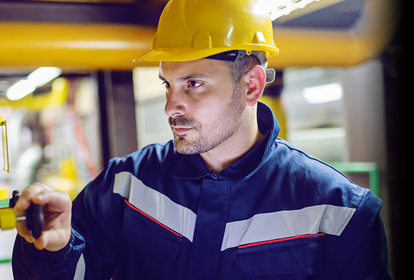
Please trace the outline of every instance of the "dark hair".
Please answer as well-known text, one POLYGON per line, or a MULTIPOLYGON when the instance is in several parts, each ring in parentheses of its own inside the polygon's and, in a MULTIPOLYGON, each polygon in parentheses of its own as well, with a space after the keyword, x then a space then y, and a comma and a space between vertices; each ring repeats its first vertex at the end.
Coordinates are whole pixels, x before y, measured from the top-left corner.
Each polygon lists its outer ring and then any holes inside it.
POLYGON ((253 66, 258 65, 260 65, 260 62, 258 58, 254 55, 248 55, 250 56, 245 56, 239 59, 237 59, 234 62, 230 61, 227 62, 229 66, 232 80, 234 86, 238 85, 243 75, 250 70, 253 66))

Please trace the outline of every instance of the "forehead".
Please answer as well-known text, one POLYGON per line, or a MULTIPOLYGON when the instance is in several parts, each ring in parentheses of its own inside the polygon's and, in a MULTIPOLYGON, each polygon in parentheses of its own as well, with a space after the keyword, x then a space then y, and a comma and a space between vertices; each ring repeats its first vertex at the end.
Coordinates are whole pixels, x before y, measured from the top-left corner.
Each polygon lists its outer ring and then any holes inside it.
POLYGON ((213 78, 217 77, 226 78, 230 78, 229 66, 226 62, 218 60, 210 59, 197 59, 199 60, 185 61, 176 61, 160 62, 159 72, 160 70, 160 76, 166 79, 173 79, 179 77, 186 77, 190 75, 196 74, 199 76, 203 76, 213 78))

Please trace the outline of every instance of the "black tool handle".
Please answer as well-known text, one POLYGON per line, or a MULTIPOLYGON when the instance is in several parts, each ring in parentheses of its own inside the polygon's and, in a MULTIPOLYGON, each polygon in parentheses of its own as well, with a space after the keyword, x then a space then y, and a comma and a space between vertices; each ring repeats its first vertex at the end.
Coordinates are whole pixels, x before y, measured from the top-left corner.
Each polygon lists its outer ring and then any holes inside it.
MULTIPOLYGON (((26 216, 26 225, 28 229, 32 231, 32 233, 33 237, 37 239, 41 236, 43 230, 44 224, 44 218, 43 214, 42 207, 41 205, 34 204, 32 201, 29 207, 25 212, 26 216)), ((12 199, 11 197, 9 205, 12 209, 13 208, 17 202, 19 195, 20 197, 20 192, 16 190, 12 192, 12 199)))
POLYGON ((14 208, 14 206, 15 206, 20 195, 20 192, 18 190, 14 190, 12 193, 12 197, 9 201, 9 206, 10 208, 14 208))
POLYGON ((35 239, 39 238, 42 234, 44 225, 44 218, 43 214, 42 207, 43 206, 35 204, 32 202, 29 207, 26 211, 26 225, 28 229, 32 231, 32 234, 35 239))

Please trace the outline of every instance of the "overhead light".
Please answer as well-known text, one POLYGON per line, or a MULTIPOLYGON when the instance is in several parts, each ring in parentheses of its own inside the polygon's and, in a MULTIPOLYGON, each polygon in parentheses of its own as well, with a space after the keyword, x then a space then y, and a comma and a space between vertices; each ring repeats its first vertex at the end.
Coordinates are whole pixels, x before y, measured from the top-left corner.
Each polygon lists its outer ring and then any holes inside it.
POLYGON ((8 99, 13 100, 18 100, 33 92, 36 88, 44 85, 51 81, 57 77, 61 74, 61 69, 56 67, 41 67, 28 75, 27 79, 21 80, 13 85, 8 89, 6 94, 8 99))
POLYGON ((20 80, 15 84, 8 89, 6 94, 8 99, 13 100, 18 100, 33 92, 36 88, 36 87, 33 83, 28 80, 20 80))
POLYGON ((37 87, 43 86, 57 77, 61 74, 61 69, 56 67, 41 67, 36 70, 30 74, 29 74, 27 79, 31 82, 37 87))
POLYGON ((324 103, 333 101, 338 100, 342 98, 342 91, 343 93, 342 86, 338 83, 331 83, 333 84, 328 84, 319 86, 309 87, 303 89, 302 93, 304 97, 307 102, 313 104, 324 103))
POLYGON ((302 8, 311 3, 320 0, 262 0, 260 5, 260 9, 264 8, 268 11, 270 11, 270 16, 272 21, 284 15, 288 15, 289 14, 293 11, 302 8))

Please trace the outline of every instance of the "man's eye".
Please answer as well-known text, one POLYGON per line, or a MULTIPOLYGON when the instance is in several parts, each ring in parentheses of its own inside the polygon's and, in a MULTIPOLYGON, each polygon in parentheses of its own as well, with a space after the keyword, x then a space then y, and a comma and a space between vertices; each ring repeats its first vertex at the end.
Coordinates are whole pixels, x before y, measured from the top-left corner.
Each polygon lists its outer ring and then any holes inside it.
POLYGON ((166 81, 163 81, 162 83, 166 88, 170 88, 170 84, 166 81))
POLYGON ((192 87, 199 87, 202 83, 203 82, 195 81, 189 81, 189 85, 192 87))

